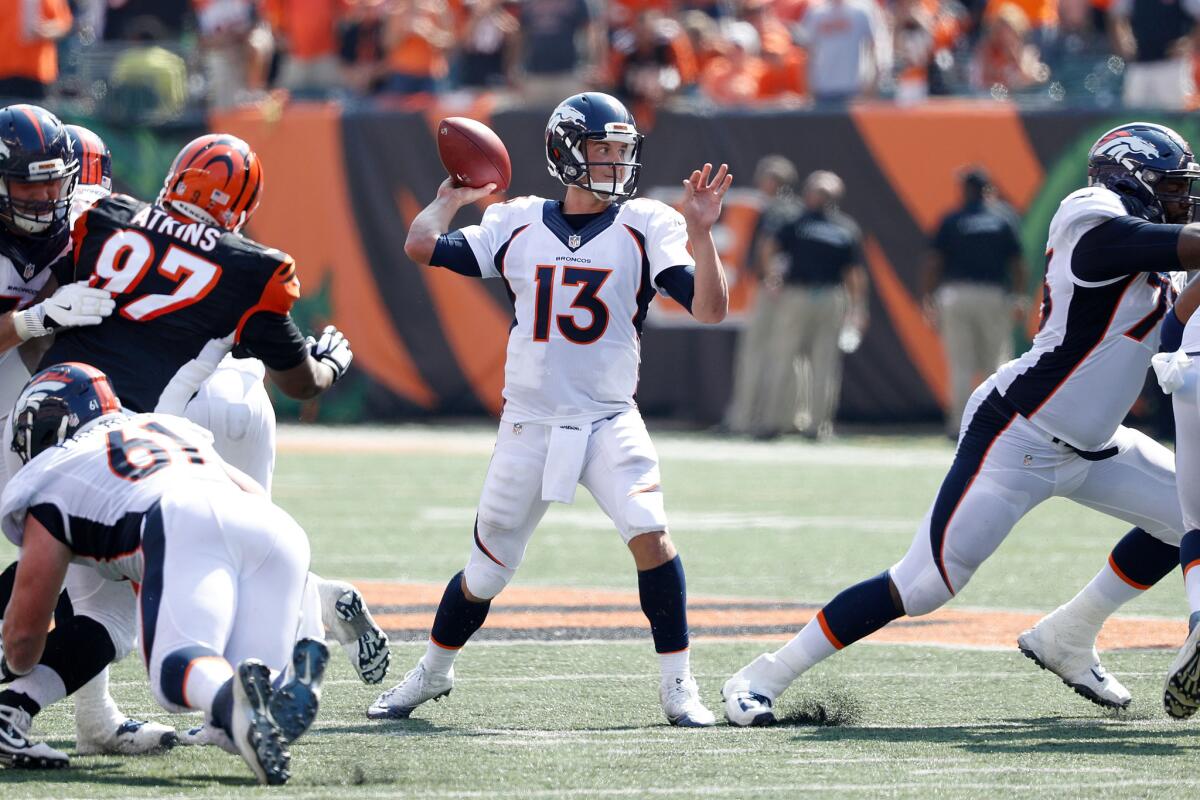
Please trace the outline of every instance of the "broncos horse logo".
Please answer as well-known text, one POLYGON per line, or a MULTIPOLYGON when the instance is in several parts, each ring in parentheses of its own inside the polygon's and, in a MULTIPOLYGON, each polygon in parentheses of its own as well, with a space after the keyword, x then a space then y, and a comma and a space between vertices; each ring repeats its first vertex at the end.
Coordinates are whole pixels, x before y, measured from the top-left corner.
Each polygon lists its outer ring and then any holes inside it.
POLYGON ((1107 156, 1117 162, 1123 157, 1131 154, 1154 158, 1159 156, 1158 150, 1154 145, 1142 138, 1122 130, 1113 132, 1096 144, 1095 155, 1107 156))

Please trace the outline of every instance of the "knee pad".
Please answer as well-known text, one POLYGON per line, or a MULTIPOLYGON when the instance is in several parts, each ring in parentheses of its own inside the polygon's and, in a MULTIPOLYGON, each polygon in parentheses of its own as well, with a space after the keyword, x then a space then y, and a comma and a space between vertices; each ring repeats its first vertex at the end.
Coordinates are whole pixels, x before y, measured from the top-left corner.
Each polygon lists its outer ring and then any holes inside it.
POLYGON ((625 499, 622 511, 624 519, 617 522, 626 543, 636 536, 641 534, 667 530, 667 520, 663 493, 660 487, 656 484, 640 491, 636 491, 625 499))
POLYGON ((102 626, 111 638, 115 652, 114 662, 123 659, 133 648, 137 634, 137 607, 136 598, 129 584, 100 579, 99 583, 87 587, 81 582, 67 582, 66 589, 75 615, 89 618, 102 626))
POLYGON ((515 574, 517 568, 500 565, 487 556, 476 546, 473 550, 464 571, 464 578, 468 591, 474 596, 482 600, 491 600, 505 588, 515 574))
POLYGON ((925 615, 941 607, 953 597, 936 566, 931 564, 915 574, 904 568, 906 564, 902 561, 889 569, 889 574, 900 595, 905 614, 913 617, 925 615))
POLYGON ((167 653, 160 660, 156 658, 152 661, 150 675, 154 696, 161 706, 176 713, 185 713, 194 709, 186 704, 185 684, 189 668, 194 660, 206 658, 221 658, 220 654, 209 648, 197 645, 179 648, 167 653))

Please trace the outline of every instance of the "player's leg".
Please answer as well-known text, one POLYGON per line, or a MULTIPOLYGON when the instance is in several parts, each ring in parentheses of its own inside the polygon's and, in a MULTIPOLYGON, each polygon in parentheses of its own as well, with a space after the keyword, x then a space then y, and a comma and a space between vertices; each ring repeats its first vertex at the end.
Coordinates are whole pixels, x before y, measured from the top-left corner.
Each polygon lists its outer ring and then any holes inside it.
POLYGON ((699 691, 690 669, 690 646, 686 608, 686 582, 682 562, 668 533, 657 454, 638 410, 632 409, 594 425, 588 444, 587 458, 580 482, 591 492, 600 507, 610 517, 635 558, 641 607, 649 622, 660 667, 660 700, 670 724, 698 728, 716 723, 714 715, 700 702, 699 691))
POLYGON ((1185 531, 1180 544, 1179 561, 1183 568, 1185 591, 1189 606, 1189 633, 1180 651, 1168 672, 1164 692, 1164 707, 1169 715, 1176 718, 1192 717, 1200 706, 1200 367, 1193 365, 1188 370, 1184 385, 1173 394, 1173 401, 1176 429, 1176 478, 1185 531))
POLYGON ((1174 458, 1168 449, 1138 431, 1121 427, 1113 441, 1119 449, 1117 456, 1090 464, 1082 484, 1066 495, 1075 501, 1135 525, 1116 545, 1102 569, 1077 595, 1021 635, 1017 641, 1023 653, 1058 676, 1083 697, 1105 707, 1125 708, 1131 700, 1128 690, 1101 666, 1094 643, 1104 622, 1124 604, 1137 597, 1173 570, 1180 560, 1178 544, 1184 528, 1175 482, 1174 458))
POLYGON ((454 681, 453 663, 462 647, 485 622, 492 599, 504 589, 519 567, 532 534, 550 504, 541 499, 550 428, 543 425, 516 425, 502 422, 484 484, 474 525, 471 552, 466 567, 449 580, 436 612, 426 652, 398 685, 380 695, 367 711, 369 719, 406 719, 417 705, 450 694, 454 681))
POLYGON ((968 404, 968 419, 953 462, 905 557, 887 571, 848 588, 824 606, 794 638, 777 651, 760 656, 729 679, 723 688, 726 716, 735 725, 759 725, 774 722, 772 704, 795 679, 821 661, 903 615, 920 616, 939 608, 959 591, 1029 509, 1053 495, 1055 470, 1048 460, 1027 467, 1024 462, 1029 453, 1041 454, 1046 447, 1020 426, 1020 418, 979 401, 990 386, 985 383, 968 404))

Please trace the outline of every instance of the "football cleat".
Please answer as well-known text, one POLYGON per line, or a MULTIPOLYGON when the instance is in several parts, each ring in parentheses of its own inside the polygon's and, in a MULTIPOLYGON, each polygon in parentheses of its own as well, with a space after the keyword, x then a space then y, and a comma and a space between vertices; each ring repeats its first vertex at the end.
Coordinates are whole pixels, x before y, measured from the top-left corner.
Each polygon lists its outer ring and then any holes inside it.
POLYGON ((388 638, 385 632, 375 623, 360 592, 347 582, 321 580, 318 586, 322 609, 322 621, 327 631, 345 650, 352 665, 364 683, 377 684, 383 680, 389 668, 390 654, 388 638))
POLYGON ((1042 668, 1053 673, 1078 694, 1096 704, 1106 708, 1125 709, 1132 703, 1129 691, 1101 665, 1095 646, 1094 631, 1073 624, 1060 609, 1041 620, 1031 629, 1020 634, 1017 641, 1020 651, 1042 668))
POLYGON ((1186 719, 1192 716, 1200 706, 1200 623, 1200 611, 1192 614, 1189 622, 1190 630, 1183 646, 1174 661, 1168 673, 1163 696, 1164 707, 1168 715, 1176 719, 1186 719))
POLYGON ((115 727, 100 728, 86 724, 77 713, 76 720, 77 728, 76 753, 80 755, 140 755, 160 753, 170 749, 179 743, 179 739, 174 728, 157 723, 126 718, 115 727))
POLYGON ((307 731, 315 719, 318 709, 321 684, 329 658, 329 651, 325 644, 315 639, 306 638, 297 642, 293 650, 291 679, 273 692, 269 706, 271 716, 279 728, 283 741, 286 745, 296 740, 307 731))
POLYGON ((269 709, 272 693, 270 672, 264 663, 256 659, 247 659, 238 666, 233 686, 233 718, 231 722, 231 738, 243 758, 254 773, 261 785, 283 785, 289 778, 290 754, 284 746, 279 728, 271 718, 269 709))
POLYGON ((216 746, 231 754, 240 756, 240 752, 227 733, 214 725, 208 724, 196 725, 180 734, 178 744, 182 746, 216 746))
POLYGON ((34 769, 53 769, 64 768, 69 765, 69 759, 67 755, 44 744, 30 741, 27 736, 32 723, 30 715, 24 710, 10 706, 0 706, 0 764, 11 768, 34 769))
POLYGON ((419 662, 414 668, 407 673, 401 683, 380 695, 367 711, 368 719, 407 719, 417 706, 429 700, 437 700, 451 693, 454 681, 454 672, 453 667, 443 675, 436 675, 427 671, 423 662, 419 662))
POLYGON ((773 709, 774 700, 790 685, 792 676, 773 654, 766 653, 759 656, 728 679, 722 689, 722 697, 726 719, 736 727, 768 726, 776 722, 773 709))
POLYGON ((715 715, 705 707, 700 699, 698 686, 694 678, 689 675, 685 677, 678 677, 663 682, 660 686, 660 700, 669 723, 674 726, 695 728, 715 726, 715 715))

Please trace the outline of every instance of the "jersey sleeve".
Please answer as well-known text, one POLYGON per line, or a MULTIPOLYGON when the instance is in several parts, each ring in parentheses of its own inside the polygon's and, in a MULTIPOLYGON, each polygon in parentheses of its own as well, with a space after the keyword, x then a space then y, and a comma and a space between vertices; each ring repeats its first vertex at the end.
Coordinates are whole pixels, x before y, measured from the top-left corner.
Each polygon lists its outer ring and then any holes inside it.
POLYGON ((1116 279, 1127 275, 1145 272, 1172 271, 1181 269, 1177 248, 1183 226, 1174 224, 1158 224, 1130 216, 1118 216, 1107 220, 1085 232, 1080 238, 1072 252, 1071 270, 1077 282, 1094 283, 1116 279))
POLYGON ((482 277, 482 272, 475 254, 466 237, 460 229, 439 236, 429 266, 441 267, 469 277, 482 277))
POLYGON ((678 211, 663 204, 655 204, 658 206, 651 215, 647 226, 646 245, 646 256, 649 262, 651 278, 657 281, 658 275, 664 270, 674 266, 695 266, 694 258, 687 248, 687 239, 686 224, 683 217, 678 211))
POLYGON ((496 257, 503 244, 509 240, 513 224, 511 206, 507 203, 497 203, 488 207, 480 224, 462 228, 457 231, 465 240, 474 256, 481 278, 496 278, 501 276, 496 264, 496 257))
POLYGON ((285 254, 265 285, 257 302, 245 311, 235 330, 233 343, 264 362, 268 368, 278 371, 295 367, 307 357, 305 339, 290 317, 290 310, 299 296, 299 283, 294 260, 285 254))
POLYGON ((30 506, 43 472, 37 462, 22 466, 7 484, 0 499, 0 524, 6 537, 19 548, 23 539, 26 514, 30 506))

